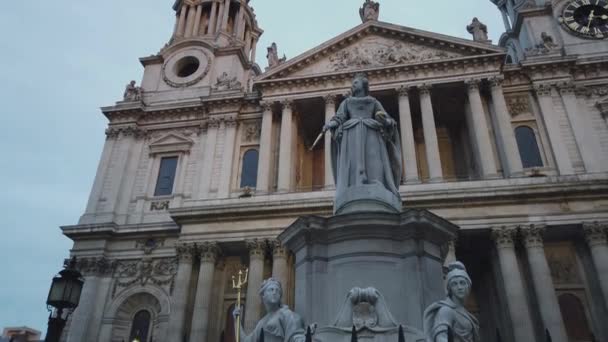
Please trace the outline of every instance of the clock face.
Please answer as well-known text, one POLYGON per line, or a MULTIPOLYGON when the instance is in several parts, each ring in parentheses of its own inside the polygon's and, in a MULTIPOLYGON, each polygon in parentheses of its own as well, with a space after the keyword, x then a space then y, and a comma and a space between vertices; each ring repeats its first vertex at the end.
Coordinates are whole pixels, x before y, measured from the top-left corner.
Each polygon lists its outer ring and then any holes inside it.
POLYGON ((581 37, 599 39, 608 38, 608 0, 573 0, 566 6, 560 19, 563 25, 581 37))

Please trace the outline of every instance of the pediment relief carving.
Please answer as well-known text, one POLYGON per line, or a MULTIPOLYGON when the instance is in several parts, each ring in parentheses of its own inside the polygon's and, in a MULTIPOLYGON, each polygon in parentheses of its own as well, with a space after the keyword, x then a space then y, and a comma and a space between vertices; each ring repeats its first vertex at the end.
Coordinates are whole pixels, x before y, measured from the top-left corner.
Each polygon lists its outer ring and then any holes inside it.
POLYGON ((149 148, 151 154, 155 154, 169 152, 188 152, 194 143, 193 141, 187 138, 181 136, 174 133, 170 133, 150 143, 149 148))

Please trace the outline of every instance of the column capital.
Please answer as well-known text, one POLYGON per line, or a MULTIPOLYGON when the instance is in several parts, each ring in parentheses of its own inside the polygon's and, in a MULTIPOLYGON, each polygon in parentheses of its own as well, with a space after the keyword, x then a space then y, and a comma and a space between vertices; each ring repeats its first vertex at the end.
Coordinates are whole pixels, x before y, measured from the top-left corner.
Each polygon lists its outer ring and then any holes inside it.
POLYGON ((409 92, 413 87, 409 85, 401 85, 400 87, 396 88, 396 90, 399 96, 402 97, 409 97, 409 92))
POLYGON ((206 241, 197 244, 198 252, 200 256, 201 262, 215 263, 218 257, 221 253, 221 250, 217 242, 213 241, 206 241))
POLYGON ((292 109, 293 107, 294 100, 292 99, 285 99, 281 101, 281 106, 282 104, 283 109, 292 109))
POLYGON ((215 129, 219 128, 221 121, 220 119, 213 117, 214 118, 209 118, 207 122, 207 127, 210 128, 215 128, 215 129))
POLYGON ((522 234, 524 244, 526 248, 536 248, 538 247, 543 248, 544 244, 543 243, 543 234, 546 228, 546 224, 529 224, 525 225, 521 225, 520 230, 522 234))
POLYGON ((269 101, 261 101, 259 104, 263 111, 271 111, 272 109, 273 102, 269 101))
POLYGON ((193 243, 188 243, 180 242, 175 245, 178 261, 180 263, 192 263, 193 259, 196 254, 196 245, 193 243))
POLYGON ((418 89, 421 95, 429 95, 431 90, 432 86, 431 84, 424 83, 416 86, 418 89))
POLYGON ((559 82, 555 85, 556 87, 562 95, 571 95, 575 93, 576 88, 573 82, 569 81, 565 81, 563 82, 559 82))
POLYGON ((273 257, 276 258, 282 257, 283 258, 287 257, 288 253, 288 250, 282 244, 280 240, 277 239, 269 241, 270 248, 272 249, 273 253, 273 257))
POLYGON ((266 240, 260 239, 254 239, 250 240, 246 240, 245 242, 249 251, 249 254, 250 258, 255 258, 264 259, 267 246, 267 244, 266 240))
POLYGON ((606 245, 608 242, 607 234, 608 230, 608 222, 600 222, 594 221, 596 222, 587 222, 583 223, 583 231, 587 242, 589 246, 606 245))
POLYGON ((468 91, 479 91, 479 90, 481 83, 481 79, 474 78, 472 79, 466 79, 464 82, 467 87, 468 91))
POLYGON ((335 105, 337 100, 337 94, 327 94, 323 96, 323 99, 326 105, 335 105))
POLYGON ((492 238, 495 242, 497 248, 514 248, 514 242, 517 232, 517 226, 500 226, 498 227, 493 227, 491 232, 492 238))
POLYGON ((500 75, 498 75, 496 76, 490 77, 488 80, 492 88, 502 87, 502 85, 504 81, 504 76, 500 75))
POLYGON ((533 87, 537 95, 542 97, 543 96, 550 96, 553 88, 553 84, 547 83, 543 83, 539 84, 534 84, 533 87))
POLYGON ((223 118, 224 123, 226 127, 236 127, 238 124, 236 117, 232 116, 227 116, 223 118))

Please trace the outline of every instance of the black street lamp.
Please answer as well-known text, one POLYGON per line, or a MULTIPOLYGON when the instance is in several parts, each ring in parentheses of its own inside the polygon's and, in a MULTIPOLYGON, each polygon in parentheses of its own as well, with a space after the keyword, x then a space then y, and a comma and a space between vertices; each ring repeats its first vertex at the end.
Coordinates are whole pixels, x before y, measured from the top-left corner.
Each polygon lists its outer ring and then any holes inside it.
POLYGON ((63 267, 65 267, 58 275, 53 278, 52 283, 47 300, 47 307, 50 313, 49 317, 48 326, 45 342, 59 342, 63 330, 69 316, 78 305, 80 298, 84 282, 82 275, 76 269, 76 258, 74 257, 63 267))

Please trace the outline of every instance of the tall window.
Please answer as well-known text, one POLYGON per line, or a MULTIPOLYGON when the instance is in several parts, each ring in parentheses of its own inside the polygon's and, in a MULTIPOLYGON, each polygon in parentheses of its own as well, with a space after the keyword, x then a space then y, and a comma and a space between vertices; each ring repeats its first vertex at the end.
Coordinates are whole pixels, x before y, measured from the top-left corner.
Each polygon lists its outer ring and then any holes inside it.
POLYGON ((589 328, 589 324, 586 317, 585 309, 579 298, 574 295, 569 293, 566 293, 559 296, 558 298, 560 309, 567 333, 569 338, 575 341, 585 341, 589 340, 592 333, 589 328))
POLYGON ((257 184, 258 155, 258 151, 254 149, 250 149, 245 152, 243 156, 242 163, 241 177, 241 181, 240 188, 248 187, 255 188, 257 184))
POLYGON ((161 159, 158 178, 157 181, 154 195, 157 196, 169 195, 172 194, 175 178, 177 166, 178 157, 165 157, 161 159))
POLYGON ((136 313, 132 322, 132 326, 130 335, 129 342, 135 341, 144 342, 148 342, 148 334, 150 329, 151 319, 151 315, 147 310, 143 310, 136 313))
POLYGON ((522 162, 524 168, 538 167, 542 167, 543 164, 540 152, 533 129, 527 126, 520 126, 515 129, 515 133, 516 139, 522 162))

